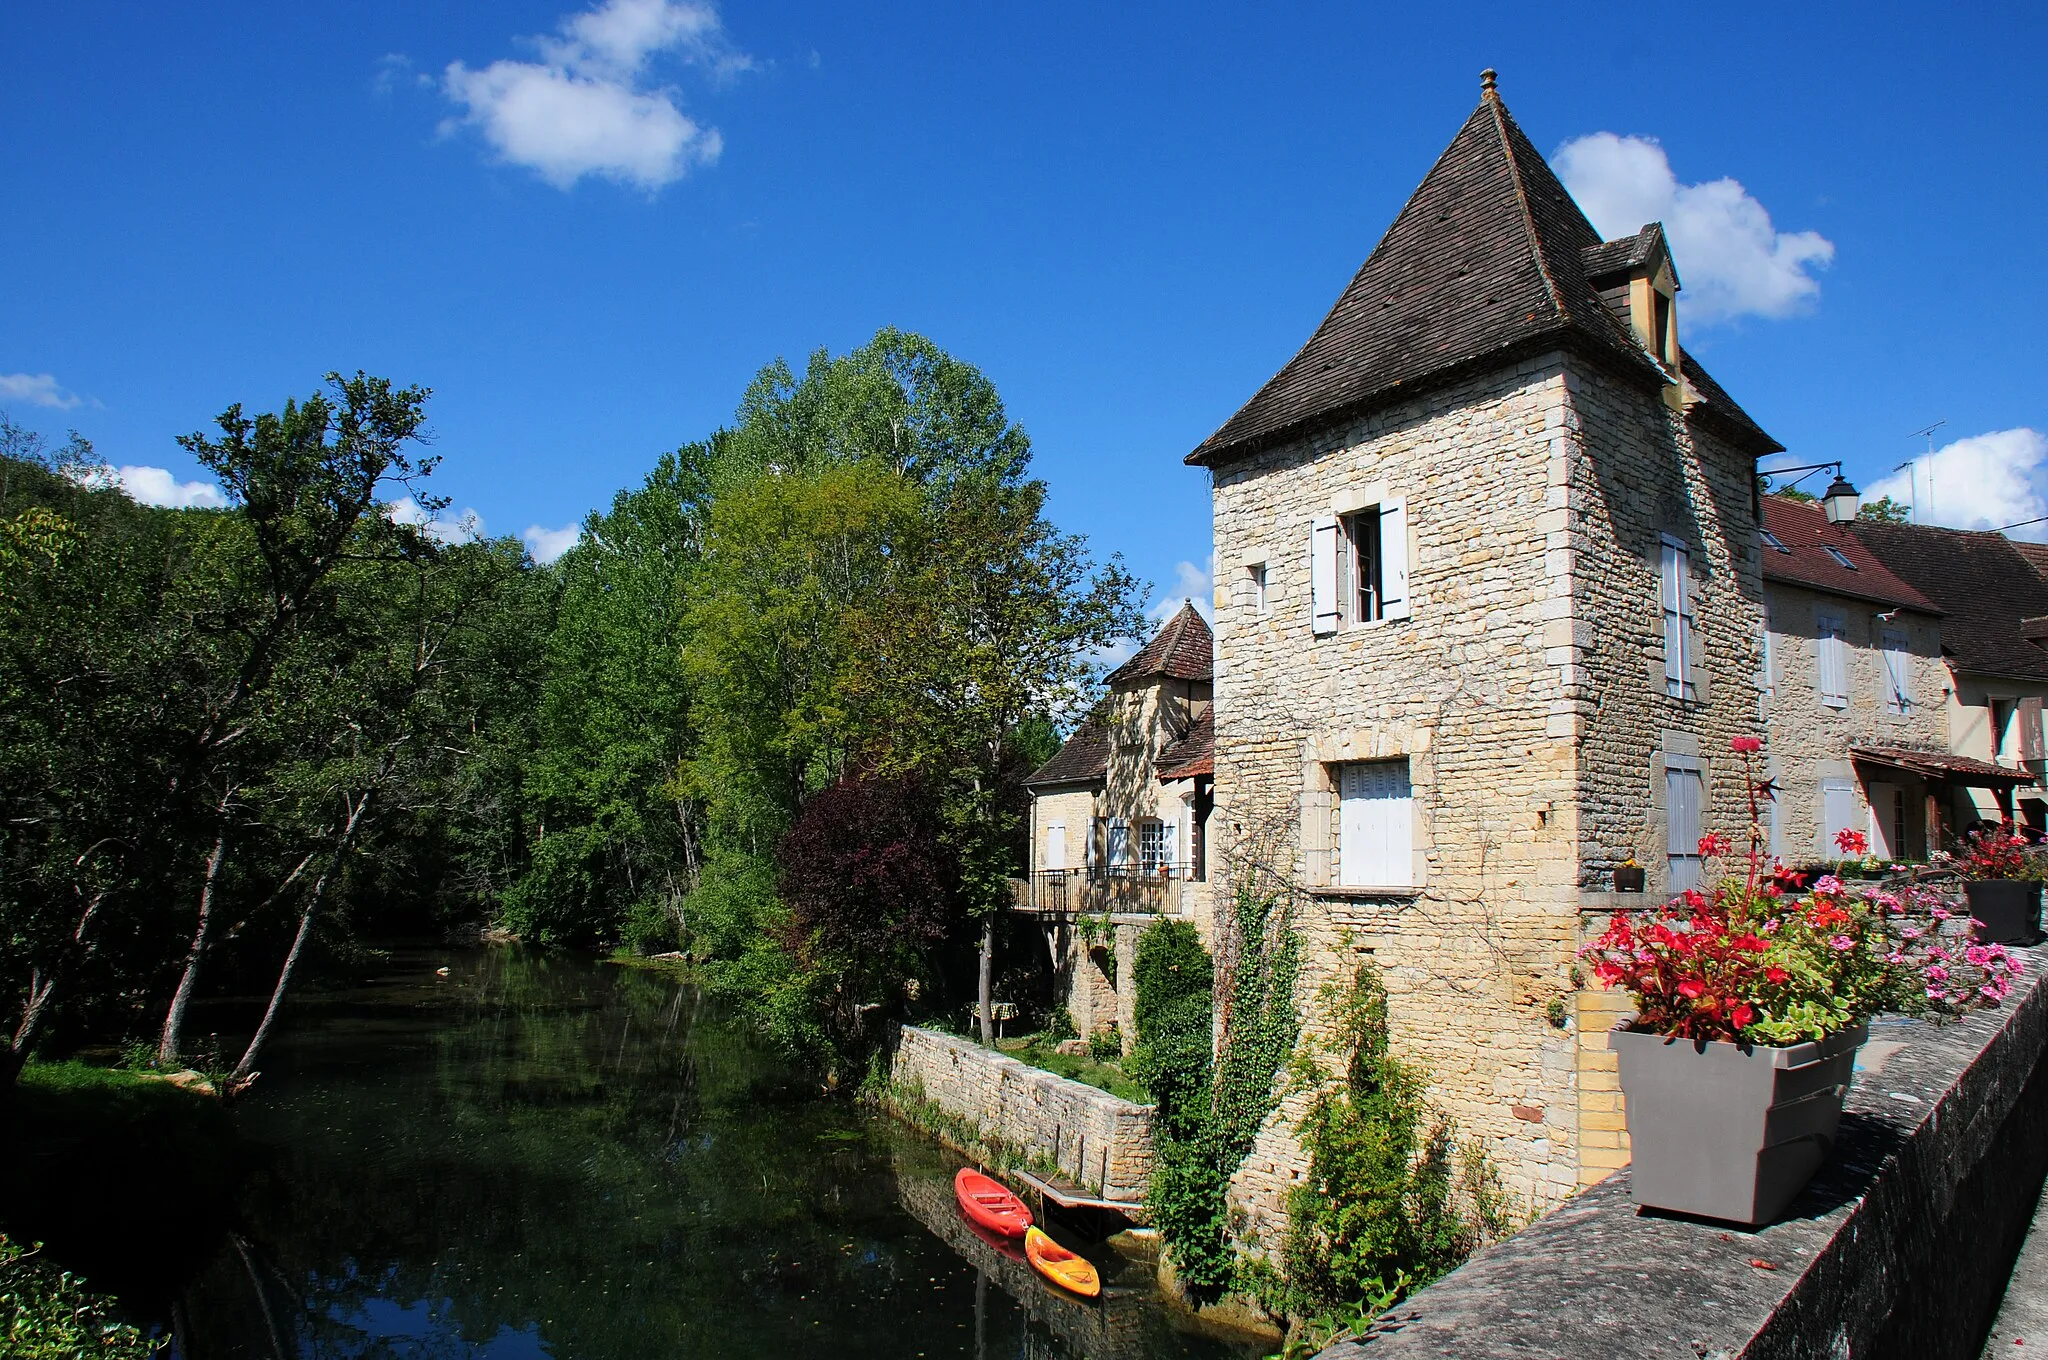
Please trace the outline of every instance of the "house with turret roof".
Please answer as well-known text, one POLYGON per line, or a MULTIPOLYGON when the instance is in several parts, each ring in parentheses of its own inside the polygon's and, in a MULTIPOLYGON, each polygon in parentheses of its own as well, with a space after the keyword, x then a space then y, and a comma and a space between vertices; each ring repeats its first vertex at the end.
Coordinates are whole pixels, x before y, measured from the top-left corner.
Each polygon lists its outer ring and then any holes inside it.
MULTIPOLYGON (((1606 1039, 1619 999, 1581 986, 1575 951, 1615 908, 1647 900, 1614 891, 1617 866, 1643 865, 1651 897, 1701 881, 1700 836, 1748 826, 1746 788, 1730 739, 1758 731, 1763 598, 1756 459, 1782 449, 1682 345, 1682 261, 1659 223, 1604 240, 1512 117, 1488 71, 1479 103, 1303 346, 1185 460, 1211 478, 1217 582, 1213 684, 1214 806, 1208 858, 1220 911, 1243 846, 1284 865, 1289 912, 1307 944, 1296 997, 1310 1032, 1328 1024, 1315 999, 1369 960, 1386 982, 1393 1047, 1428 1075, 1430 1096, 1528 1204, 1547 1207, 1627 1162, 1625 1123, 1606 1039)), ((1306 1167, 1294 1134, 1306 1096, 1285 1096, 1231 1185, 1233 1235, 1255 1253, 1283 1240, 1285 1197, 1306 1167)))

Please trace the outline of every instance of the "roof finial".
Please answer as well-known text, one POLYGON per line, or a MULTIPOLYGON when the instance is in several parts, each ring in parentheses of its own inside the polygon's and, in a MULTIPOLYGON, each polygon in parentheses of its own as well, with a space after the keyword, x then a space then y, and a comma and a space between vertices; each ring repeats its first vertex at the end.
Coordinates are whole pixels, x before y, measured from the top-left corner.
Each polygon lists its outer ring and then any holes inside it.
POLYGON ((1497 97, 1497 71, 1490 67, 1482 71, 1481 76, 1482 97, 1497 97))

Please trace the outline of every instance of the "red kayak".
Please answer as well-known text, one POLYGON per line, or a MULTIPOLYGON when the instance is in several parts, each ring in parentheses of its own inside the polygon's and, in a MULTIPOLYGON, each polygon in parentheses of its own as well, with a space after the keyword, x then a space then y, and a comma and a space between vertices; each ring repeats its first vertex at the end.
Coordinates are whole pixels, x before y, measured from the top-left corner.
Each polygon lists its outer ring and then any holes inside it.
POLYGON ((970 1168, 963 1167, 956 1174, 954 1185, 961 1209, 970 1222, 1004 1237, 1021 1237, 1032 1224, 1032 1215, 1020 1199, 1002 1184, 970 1168))

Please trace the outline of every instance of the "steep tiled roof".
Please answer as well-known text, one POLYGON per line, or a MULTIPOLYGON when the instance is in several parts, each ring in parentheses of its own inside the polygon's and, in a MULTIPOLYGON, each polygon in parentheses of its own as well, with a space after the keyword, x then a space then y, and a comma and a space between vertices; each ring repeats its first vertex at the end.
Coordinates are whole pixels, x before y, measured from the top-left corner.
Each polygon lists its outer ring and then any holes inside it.
POLYGON ((1894 575, 1857 536, 1829 523, 1819 506, 1775 496, 1763 497, 1763 527, 1783 544, 1784 551, 1762 544, 1762 567, 1765 580, 1784 582, 1859 599, 1931 613, 1940 611, 1926 596, 1894 575), (1825 551, 1832 546, 1854 565, 1844 566, 1825 551))
POLYGON ((1106 701, 1089 712, 1055 755, 1023 782, 1028 786, 1093 782, 1105 778, 1109 753, 1108 706, 1106 701))
POLYGON ((1207 709, 1186 734, 1162 753, 1159 759, 1159 779, 1161 783, 1214 774, 1214 709, 1207 709))
POLYGON ((2012 540, 2012 547, 2038 572, 2048 579, 2048 544, 2012 540))
POLYGON ((1852 531, 1889 570, 1935 603, 1943 612, 1943 649, 1960 669, 2048 684, 2048 652, 2025 638, 2021 620, 2048 614, 2048 582, 2011 541, 1996 533, 1960 531, 1931 526, 1857 520, 1852 531))
POLYGON ((1213 635, 1207 623, 1189 600, 1131 659, 1107 676, 1110 684, 1131 682, 1162 675, 1181 680, 1209 680, 1213 673, 1213 635))
MULTIPOLYGON (((1668 380, 1625 324, 1611 313, 1587 280, 1586 252, 1610 269, 1600 237, 1489 85, 1481 103, 1446 149, 1308 342, 1257 394, 1186 458, 1190 464, 1209 465, 1270 445, 1322 422, 1393 400, 1454 374, 1561 347, 1575 349, 1655 384, 1668 380)), ((1688 357, 1684 370, 1705 400, 1690 414, 1751 452, 1775 452, 1780 448, 1688 357)), ((1619 253, 1647 247, 1648 230, 1631 237, 1619 253)))
MULTIPOLYGON (((1581 248, 1582 271, 1589 282, 1599 283, 1613 276, 1628 273, 1647 264, 1662 249, 1668 251, 1661 223, 1649 223, 1633 235, 1581 248)), ((1672 274, 1676 280, 1675 265, 1672 274)))

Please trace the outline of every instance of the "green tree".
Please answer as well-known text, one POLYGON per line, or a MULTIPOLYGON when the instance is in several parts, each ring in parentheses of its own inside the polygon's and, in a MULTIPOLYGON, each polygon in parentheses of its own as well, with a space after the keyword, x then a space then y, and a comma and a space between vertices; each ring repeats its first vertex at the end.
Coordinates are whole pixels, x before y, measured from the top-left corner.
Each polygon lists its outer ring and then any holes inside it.
POLYGON ((1856 518, 1863 520, 1886 523, 1909 523, 1911 518, 1911 507, 1886 495, 1873 501, 1862 502, 1856 518))

